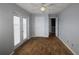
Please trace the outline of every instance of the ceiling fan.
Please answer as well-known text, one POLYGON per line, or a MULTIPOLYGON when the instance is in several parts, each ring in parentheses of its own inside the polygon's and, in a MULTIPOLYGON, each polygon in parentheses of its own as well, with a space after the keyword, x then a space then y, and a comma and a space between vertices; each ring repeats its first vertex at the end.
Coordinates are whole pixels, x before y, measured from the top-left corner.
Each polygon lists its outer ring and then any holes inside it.
POLYGON ((45 3, 41 3, 41 8, 39 9, 43 12, 47 10, 50 6, 54 5, 56 4, 45 3))

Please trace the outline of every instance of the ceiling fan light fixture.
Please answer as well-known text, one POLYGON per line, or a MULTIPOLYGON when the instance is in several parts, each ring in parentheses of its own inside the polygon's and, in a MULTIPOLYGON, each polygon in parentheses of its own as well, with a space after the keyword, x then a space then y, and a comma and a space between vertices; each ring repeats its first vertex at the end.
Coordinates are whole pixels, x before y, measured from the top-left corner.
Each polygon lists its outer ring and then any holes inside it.
POLYGON ((46 10, 46 7, 43 6, 39 9, 43 12, 46 10))

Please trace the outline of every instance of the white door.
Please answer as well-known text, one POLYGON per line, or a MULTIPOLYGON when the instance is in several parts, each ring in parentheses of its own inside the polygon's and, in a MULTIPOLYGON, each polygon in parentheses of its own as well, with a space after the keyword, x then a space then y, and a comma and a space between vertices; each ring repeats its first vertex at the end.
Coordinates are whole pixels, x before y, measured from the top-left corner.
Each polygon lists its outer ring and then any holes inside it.
POLYGON ((38 17, 35 17, 35 36, 44 36, 45 35, 44 33, 45 27, 44 29, 45 25, 44 17, 40 16, 36 16, 38 17))
POLYGON ((28 22, 26 18, 23 18, 23 40, 27 39, 28 35, 27 30, 28 32, 28 22))
POLYGON ((14 21, 13 26, 14 24, 14 46, 15 46, 20 43, 20 17, 14 16, 13 21, 14 21))

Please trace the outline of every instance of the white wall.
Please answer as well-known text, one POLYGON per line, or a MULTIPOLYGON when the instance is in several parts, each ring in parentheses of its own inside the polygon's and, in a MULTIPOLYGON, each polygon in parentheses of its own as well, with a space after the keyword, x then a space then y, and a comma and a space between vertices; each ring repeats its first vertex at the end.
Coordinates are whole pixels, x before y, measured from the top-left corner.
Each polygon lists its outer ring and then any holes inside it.
POLYGON ((13 29, 13 16, 24 16, 25 17, 31 15, 29 13, 19 7, 15 4, 0 4, 0 54, 9 54, 13 51, 14 47, 14 42, 13 29))
POLYGON ((46 14, 42 15, 32 15, 32 21, 31 19, 32 25, 31 23, 32 27, 32 32, 31 30, 32 34, 32 37, 48 37, 49 33, 49 24, 48 26, 49 22, 48 15, 44 15, 46 14))
POLYGON ((73 51, 74 52, 77 54, 79 54, 79 4, 73 4, 70 6, 65 10, 61 13, 59 15, 59 38, 67 44, 73 51))

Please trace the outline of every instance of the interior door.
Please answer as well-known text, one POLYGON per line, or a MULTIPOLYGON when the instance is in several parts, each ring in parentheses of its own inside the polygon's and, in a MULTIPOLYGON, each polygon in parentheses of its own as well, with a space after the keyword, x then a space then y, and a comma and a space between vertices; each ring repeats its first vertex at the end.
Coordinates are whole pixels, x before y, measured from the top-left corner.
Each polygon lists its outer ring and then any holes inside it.
POLYGON ((13 20, 14 30, 14 46, 17 46, 20 42, 20 17, 14 16, 13 20))

